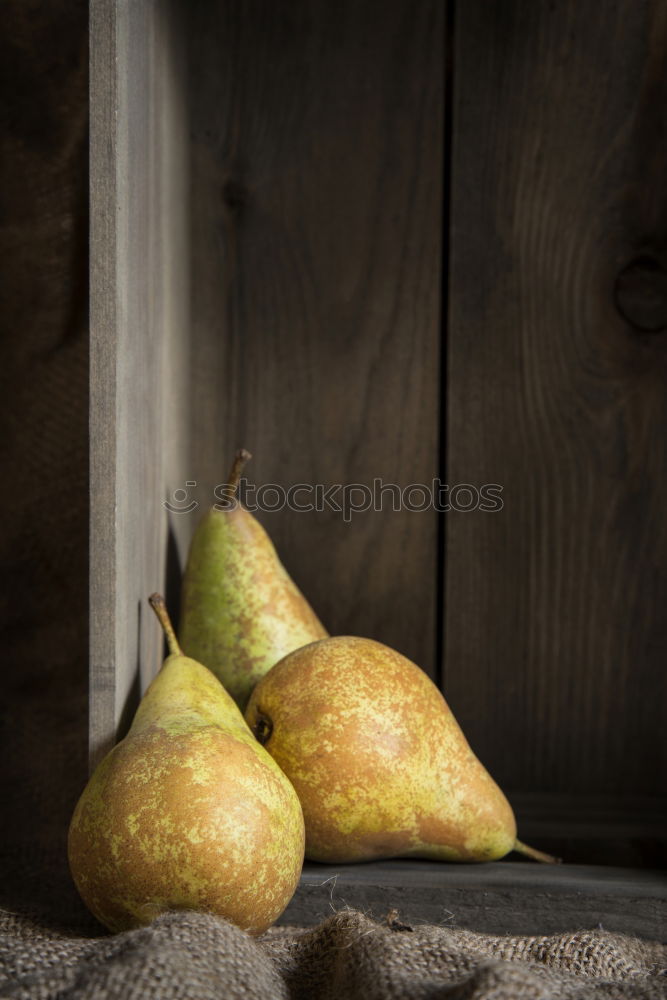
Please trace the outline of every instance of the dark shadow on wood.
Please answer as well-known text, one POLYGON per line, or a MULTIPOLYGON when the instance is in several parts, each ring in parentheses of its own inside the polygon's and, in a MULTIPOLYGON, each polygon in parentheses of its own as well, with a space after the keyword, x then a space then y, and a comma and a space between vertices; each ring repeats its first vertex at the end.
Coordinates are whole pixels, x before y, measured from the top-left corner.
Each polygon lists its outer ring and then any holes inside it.
POLYGON ((180 620, 181 585, 183 568, 181 564, 177 542, 171 522, 168 527, 166 548, 164 594, 165 599, 172 622, 176 625, 180 620))
MULTIPOLYGON (((141 698, 141 680, 139 654, 137 655, 133 679, 121 711, 116 736, 118 742, 126 736, 141 698)), ((142 602, 137 602, 137 635, 140 639, 142 626, 142 602)), ((140 640, 136 648, 140 650, 140 640)))

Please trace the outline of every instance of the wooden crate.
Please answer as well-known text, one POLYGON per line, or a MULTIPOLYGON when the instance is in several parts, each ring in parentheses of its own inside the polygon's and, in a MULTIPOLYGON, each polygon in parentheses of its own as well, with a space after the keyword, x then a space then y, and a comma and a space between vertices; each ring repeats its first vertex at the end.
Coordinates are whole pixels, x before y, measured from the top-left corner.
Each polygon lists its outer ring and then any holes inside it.
MULTIPOLYGON (((194 525, 241 443, 255 453, 249 476, 255 483, 465 484, 502 486, 503 511, 354 513, 278 511, 261 515, 288 567, 332 633, 371 635, 413 658, 439 683, 478 755, 511 796, 524 838, 596 868, 555 873, 510 863, 483 870, 433 867, 434 886, 479 890, 487 876, 498 901, 518 885, 515 908, 533 930, 548 908, 548 928, 604 922, 604 907, 559 904, 581 875, 585 899, 624 884, 613 927, 660 932, 658 876, 638 870, 664 866, 665 685, 667 650, 667 450, 666 101, 667 16, 661 0, 620 0, 601 18, 597 2, 396 0, 199 0, 91 0, 91 757, 95 761, 123 731, 140 692, 159 666, 163 645, 145 597, 161 587, 176 610, 181 566, 194 525), (199 504, 195 511, 168 513, 164 501, 199 504)), ((419 890, 425 868, 399 864, 344 873, 347 903, 368 901, 368 882, 381 885, 374 899, 407 901, 408 917, 436 919, 419 890)), ((314 870, 288 912, 306 919, 300 900, 322 873, 314 870)), ((477 926, 474 905, 452 919, 477 926)), ((505 929, 500 907, 482 925, 505 929)))

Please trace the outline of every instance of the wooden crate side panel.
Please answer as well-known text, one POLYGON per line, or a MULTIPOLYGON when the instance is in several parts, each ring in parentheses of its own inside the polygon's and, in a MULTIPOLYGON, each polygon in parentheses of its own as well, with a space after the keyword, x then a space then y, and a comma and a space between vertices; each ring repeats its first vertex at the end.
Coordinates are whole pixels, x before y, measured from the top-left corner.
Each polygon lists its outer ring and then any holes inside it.
POLYGON ((116 583, 115 534, 116 386, 115 371, 117 350, 115 276, 116 252, 116 176, 115 171, 116 139, 115 6, 103 0, 93 0, 90 6, 90 283, 90 611, 90 758, 95 759, 114 729, 115 675, 115 589, 116 583))
POLYGON ((177 157, 175 137, 183 135, 179 102, 170 103, 179 88, 172 51, 176 28, 168 3, 94 1, 91 7, 91 671, 91 759, 96 760, 126 727, 138 697, 159 665, 163 643, 146 602, 147 594, 164 587, 168 523, 163 505, 182 452, 182 404, 186 394, 181 373, 189 366, 174 363, 187 335, 187 303, 179 275, 187 272, 187 241, 180 245, 187 205, 182 158, 177 157))
POLYGON ((667 342, 664 335, 646 333, 646 311, 660 294, 660 276, 618 311, 618 279, 628 262, 646 253, 659 262, 665 250, 667 143, 664 109, 667 98, 667 12, 660 2, 613 4, 602 17, 594 0, 552 5, 521 0, 492 5, 475 0, 457 5, 448 361, 448 478, 452 481, 502 483, 504 508, 500 513, 451 514, 447 521, 447 551, 445 692, 474 748, 505 787, 543 791, 657 794, 663 790, 667 745, 663 737, 667 643, 667 524, 663 492, 667 474, 667 342))

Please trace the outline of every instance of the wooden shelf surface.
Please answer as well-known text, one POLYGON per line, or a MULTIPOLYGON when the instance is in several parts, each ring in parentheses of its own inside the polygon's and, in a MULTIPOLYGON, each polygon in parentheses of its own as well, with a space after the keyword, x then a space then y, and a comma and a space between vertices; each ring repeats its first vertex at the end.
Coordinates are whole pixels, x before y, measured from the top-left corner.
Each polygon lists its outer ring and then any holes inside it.
POLYGON ((402 922, 435 924, 490 933, 537 935, 598 928, 663 941, 667 933, 667 871, 579 865, 542 866, 523 862, 501 862, 482 865, 449 865, 416 860, 394 860, 358 865, 322 865, 306 862, 298 890, 279 923, 313 925, 346 907, 358 909, 377 920, 383 920, 390 909, 397 909, 402 922))

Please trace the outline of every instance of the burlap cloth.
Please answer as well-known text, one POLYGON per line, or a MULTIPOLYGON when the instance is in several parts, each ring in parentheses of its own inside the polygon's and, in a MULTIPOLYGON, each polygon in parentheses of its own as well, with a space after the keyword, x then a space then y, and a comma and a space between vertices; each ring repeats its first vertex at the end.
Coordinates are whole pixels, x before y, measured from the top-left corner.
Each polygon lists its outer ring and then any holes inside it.
POLYGON ((345 910, 313 929, 275 928, 256 941, 227 922, 202 914, 168 913, 145 929, 94 940, 57 933, 18 917, 5 916, 0 926, 0 996, 29 1000, 61 1000, 153 998, 164 1000, 266 1000, 270 998, 377 1000, 456 998, 460 1000, 515 1000, 609 998, 665 998, 665 950, 658 945, 600 932, 520 939, 488 936, 432 926, 396 929, 374 923, 358 912, 345 910))
POLYGON ((665 997, 664 948, 600 931, 531 939, 497 938, 433 926, 380 925, 353 911, 339 912, 315 929, 274 929, 257 941, 221 920, 199 914, 166 914, 149 928, 113 937, 104 934, 86 913, 73 890, 64 857, 68 818, 86 776, 87 678, 87 173, 87 7, 85 2, 10 0, 3 5, 0 38, 0 77, 3 89, 0 170, 0 281, 3 327, 0 390, 3 417, 0 438, 0 559, 3 643, 0 677, 0 800, 2 804, 0 904, 0 998, 194 998, 418 998, 665 997))

